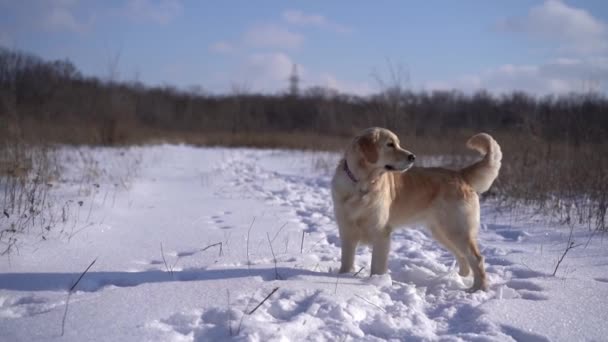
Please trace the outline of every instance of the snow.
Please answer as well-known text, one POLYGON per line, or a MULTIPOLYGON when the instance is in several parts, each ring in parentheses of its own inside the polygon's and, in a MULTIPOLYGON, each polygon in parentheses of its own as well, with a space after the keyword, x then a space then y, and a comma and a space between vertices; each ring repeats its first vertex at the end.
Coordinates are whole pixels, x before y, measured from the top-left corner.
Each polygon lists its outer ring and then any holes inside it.
POLYGON ((337 275, 340 257, 338 233, 333 218, 329 183, 334 164, 340 156, 334 154, 275 150, 208 148, 163 145, 128 149, 89 149, 96 162, 79 163, 69 158, 75 153, 66 149, 64 161, 68 176, 52 186, 55 202, 70 208, 69 219, 57 225, 42 242, 39 227, 20 237, 19 251, 0 259, 0 341, 218 341, 223 340, 262 341, 380 341, 384 340, 507 341, 547 341, 604 340, 608 334, 608 241, 578 226, 573 236, 578 247, 569 251, 555 277, 550 275, 567 244, 569 229, 548 219, 502 212, 491 202, 483 203, 480 243, 485 259, 491 290, 469 294, 464 291, 473 279, 460 277, 453 258, 422 229, 400 229, 394 234, 388 275, 369 277, 370 250, 365 246, 358 249, 356 265, 359 274, 337 275), (69 288, 90 263, 97 260, 72 293, 63 337, 60 330, 69 288), (88 165, 99 165, 105 170, 85 182, 68 175, 88 165), (257 307, 277 287, 276 292, 257 307))

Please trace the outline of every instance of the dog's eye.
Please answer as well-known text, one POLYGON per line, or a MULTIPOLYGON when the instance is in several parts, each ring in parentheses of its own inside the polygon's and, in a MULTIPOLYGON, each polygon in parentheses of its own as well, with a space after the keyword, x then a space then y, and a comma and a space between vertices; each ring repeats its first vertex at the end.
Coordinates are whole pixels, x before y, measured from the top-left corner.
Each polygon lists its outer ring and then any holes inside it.
POLYGON ((391 148, 395 148, 395 144, 392 142, 388 142, 386 146, 391 148))

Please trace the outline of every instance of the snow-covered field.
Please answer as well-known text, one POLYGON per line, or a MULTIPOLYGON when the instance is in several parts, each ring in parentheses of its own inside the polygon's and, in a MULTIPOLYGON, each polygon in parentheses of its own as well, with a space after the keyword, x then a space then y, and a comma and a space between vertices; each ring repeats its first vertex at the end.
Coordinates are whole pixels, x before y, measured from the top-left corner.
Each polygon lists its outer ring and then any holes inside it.
MULTIPOLYGON (((452 256, 436 244, 423 229, 402 229, 394 233, 389 275, 369 278, 370 251, 362 246, 357 257, 358 274, 337 275, 340 253, 329 188, 332 169, 317 167, 325 161, 334 162, 336 155, 286 151, 158 146, 131 149, 142 162, 128 189, 118 190, 112 177, 99 177, 91 191, 76 191, 77 184, 57 183, 57 201, 73 200, 71 221, 42 241, 39 228, 20 238, 19 250, 0 260, 0 341, 217 341, 233 339, 251 341, 377 341, 381 340, 518 341, 608 340, 608 241, 600 234, 592 235, 584 228, 575 229, 574 240, 578 246, 568 252, 555 277, 550 276, 567 244, 569 229, 547 220, 500 212, 490 203, 483 203, 480 242, 490 280, 490 291, 467 294, 464 290, 473 280, 459 278, 452 256), (71 294, 63 337, 61 330, 68 290, 88 265, 97 260, 71 294)), ((103 164, 113 164, 117 171, 128 167, 110 150, 95 151, 103 164)))

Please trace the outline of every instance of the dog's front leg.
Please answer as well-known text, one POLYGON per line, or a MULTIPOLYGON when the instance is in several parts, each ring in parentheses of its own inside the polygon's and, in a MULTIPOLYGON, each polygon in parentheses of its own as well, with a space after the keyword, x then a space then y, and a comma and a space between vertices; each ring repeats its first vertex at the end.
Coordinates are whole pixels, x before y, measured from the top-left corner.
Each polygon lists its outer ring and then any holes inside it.
POLYGON ((352 239, 342 238, 341 241, 341 264, 340 273, 347 273, 352 271, 354 267, 354 260, 357 246, 358 242, 352 239))
POLYGON ((371 266, 371 274, 385 274, 388 270, 388 257, 390 250, 390 229, 386 228, 382 233, 377 235, 377 236, 373 242, 373 246, 371 266))

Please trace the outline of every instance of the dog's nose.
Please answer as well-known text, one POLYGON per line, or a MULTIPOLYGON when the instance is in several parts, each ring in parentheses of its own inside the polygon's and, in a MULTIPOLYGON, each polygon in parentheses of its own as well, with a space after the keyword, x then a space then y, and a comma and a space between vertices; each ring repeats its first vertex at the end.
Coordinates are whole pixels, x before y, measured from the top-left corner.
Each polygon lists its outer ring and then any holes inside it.
POLYGON ((416 157, 414 154, 410 154, 408 157, 408 161, 413 163, 415 161, 416 157))

